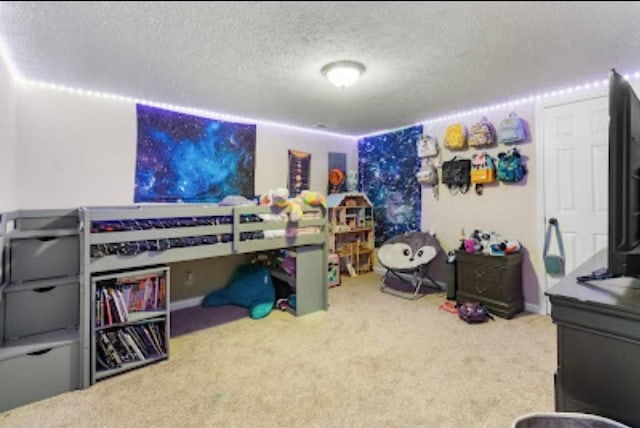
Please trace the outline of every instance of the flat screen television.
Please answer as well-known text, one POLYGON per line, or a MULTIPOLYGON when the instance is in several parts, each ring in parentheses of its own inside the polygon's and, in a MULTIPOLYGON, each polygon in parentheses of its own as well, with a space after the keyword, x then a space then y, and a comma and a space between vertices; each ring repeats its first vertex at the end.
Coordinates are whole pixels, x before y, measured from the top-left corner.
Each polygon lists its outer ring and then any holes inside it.
POLYGON ((613 69, 609 73, 609 181, 608 192, 609 196, 608 221, 608 270, 612 275, 640 276, 640 101, 629 82, 613 69))

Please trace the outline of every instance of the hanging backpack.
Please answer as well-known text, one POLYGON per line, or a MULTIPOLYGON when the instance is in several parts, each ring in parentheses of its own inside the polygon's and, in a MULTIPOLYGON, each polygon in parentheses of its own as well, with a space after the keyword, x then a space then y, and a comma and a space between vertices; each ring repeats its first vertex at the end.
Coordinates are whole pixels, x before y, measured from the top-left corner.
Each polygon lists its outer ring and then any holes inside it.
POLYGON ((445 137, 444 144, 446 148, 455 150, 464 149, 467 143, 467 129, 462 123, 456 123, 448 126, 445 132, 445 137))
POLYGON ((502 152, 498 154, 498 159, 496 169, 497 180, 504 182, 518 182, 523 179, 527 172, 526 166, 523 163, 522 157, 515 147, 506 152, 502 152))
POLYGON ((418 182, 423 185, 428 185, 433 186, 432 191, 434 199, 439 199, 439 191, 437 186, 439 182, 437 169, 435 165, 427 158, 422 160, 422 167, 416 175, 418 182))
POLYGON ((471 159, 458 159, 455 156, 453 159, 443 162, 442 167, 442 183, 446 185, 450 191, 455 192, 460 191, 460 193, 465 193, 469 190, 470 184, 471 159))
POLYGON ((494 159, 485 152, 477 153, 472 156, 471 165, 471 183, 475 185, 475 191, 479 196, 483 193, 484 184, 491 183, 496 181, 496 171, 494 159))
POLYGON ((513 110, 508 117, 500 122, 499 131, 499 143, 504 144, 512 144, 524 142, 526 138, 525 125, 524 120, 517 116, 518 115, 513 110))
POLYGON ((437 138, 433 135, 427 134, 423 134, 421 138, 417 141, 417 147, 418 157, 421 158, 433 157, 438 155, 439 149, 437 138))
POLYGON ((491 183, 496 181, 496 170, 493 158, 485 152, 477 153, 472 156, 471 165, 471 183, 476 184, 482 184, 491 183))
POLYGON ((486 117, 482 117, 481 121, 471 126, 469 134, 468 142, 469 146, 475 147, 482 146, 493 145, 496 141, 496 137, 494 128, 492 124, 488 121, 486 117))
POLYGON ((437 170, 434 164, 426 159, 424 159, 422 164, 422 168, 417 172, 416 177, 421 184, 430 185, 434 185, 438 183, 438 175, 437 170))

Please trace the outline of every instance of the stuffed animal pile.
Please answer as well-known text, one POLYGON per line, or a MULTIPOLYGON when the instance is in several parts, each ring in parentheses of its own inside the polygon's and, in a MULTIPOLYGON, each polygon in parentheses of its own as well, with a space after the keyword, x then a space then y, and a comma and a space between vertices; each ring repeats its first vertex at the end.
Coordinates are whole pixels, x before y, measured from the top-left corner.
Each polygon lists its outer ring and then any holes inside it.
POLYGON ((517 241, 513 240, 508 240, 502 239, 498 233, 491 231, 486 231, 474 230, 474 232, 467 238, 462 239, 460 250, 470 253, 480 253, 495 256, 502 256, 514 253, 520 252, 521 248, 521 244, 517 241))

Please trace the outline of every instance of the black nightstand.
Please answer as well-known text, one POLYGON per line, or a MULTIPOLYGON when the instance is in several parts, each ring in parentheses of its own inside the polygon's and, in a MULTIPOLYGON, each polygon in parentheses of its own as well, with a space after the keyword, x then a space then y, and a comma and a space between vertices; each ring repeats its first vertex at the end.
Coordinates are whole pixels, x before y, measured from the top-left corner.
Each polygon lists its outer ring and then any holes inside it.
POLYGON ((505 318, 511 318, 516 314, 524 310, 524 301, 522 289, 522 254, 518 253, 502 256, 493 256, 481 254, 474 254, 457 251, 456 256, 457 293, 455 298, 459 302, 479 302, 486 306, 492 314, 505 318))

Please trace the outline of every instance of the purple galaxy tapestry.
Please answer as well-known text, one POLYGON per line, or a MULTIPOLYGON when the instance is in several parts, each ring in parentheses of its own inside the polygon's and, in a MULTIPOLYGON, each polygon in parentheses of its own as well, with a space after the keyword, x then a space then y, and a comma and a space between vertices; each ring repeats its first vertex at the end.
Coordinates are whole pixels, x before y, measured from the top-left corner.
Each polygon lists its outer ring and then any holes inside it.
POLYGON ((137 104, 137 145, 134 202, 216 203, 229 195, 240 195, 250 198, 254 196, 254 183, 256 136, 256 126, 251 124, 240 124, 189 115, 139 104, 137 104))

